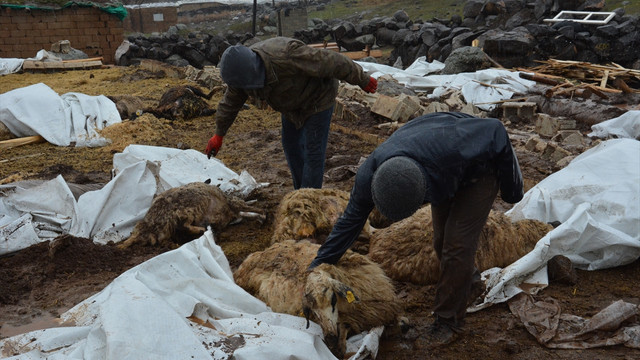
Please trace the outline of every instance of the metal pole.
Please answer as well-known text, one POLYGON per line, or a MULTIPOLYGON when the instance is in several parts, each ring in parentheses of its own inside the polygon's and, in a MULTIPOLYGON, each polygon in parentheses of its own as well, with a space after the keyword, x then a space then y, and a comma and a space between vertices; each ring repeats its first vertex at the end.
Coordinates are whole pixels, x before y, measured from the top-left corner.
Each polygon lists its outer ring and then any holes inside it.
POLYGON ((253 9, 252 28, 252 33, 254 37, 256 34, 256 23, 257 5, 257 0, 254 0, 253 3, 253 9))

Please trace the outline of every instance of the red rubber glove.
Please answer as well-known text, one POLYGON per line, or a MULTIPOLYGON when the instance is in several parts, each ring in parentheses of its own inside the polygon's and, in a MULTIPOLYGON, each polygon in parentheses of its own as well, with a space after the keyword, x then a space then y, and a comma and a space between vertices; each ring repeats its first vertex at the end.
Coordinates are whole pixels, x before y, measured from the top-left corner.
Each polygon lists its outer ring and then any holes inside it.
POLYGON ((217 154, 222 145, 223 140, 223 136, 220 136, 216 134, 212 137, 210 139, 205 150, 205 152, 207 155, 209 159, 213 156, 215 157, 217 154))
POLYGON ((362 89, 366 92, 371 93, 375 93, 377 88, 377 83, 378 83, 376 79, 372 77, 370 77, 369 83, 363 88, 362 89))

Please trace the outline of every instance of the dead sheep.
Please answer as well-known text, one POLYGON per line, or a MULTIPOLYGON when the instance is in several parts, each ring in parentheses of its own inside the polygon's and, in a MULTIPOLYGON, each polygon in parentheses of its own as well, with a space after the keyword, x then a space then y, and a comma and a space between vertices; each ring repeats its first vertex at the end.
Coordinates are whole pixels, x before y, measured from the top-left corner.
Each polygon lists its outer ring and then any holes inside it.
MULTIPOLYGON (((302 188, 291 192, 285 195, 276 210, 274 232, 272 236, 271 243, 292 239, 296 240, 307 239, 315 243, 323 243, 335 224, 346 208, 349 198, 349 193, 338 189, 324 188, 320 189, 302 188)), ((361 239, 369 239, 371 229, 368 221, 361 233, 361 239)))
POLYGON ((148 112, 159 118, 164 118, 172 120, 186 120, 201 116, 208 116, 215 113, 216 109, 210 107, 204 99, 210 100, 216 90, 212 90, 208 95, 197 87, 188 85, 182 85, 171 88, 164 93, 156 107, 145 108, 144 112, 148 112))
MULTIPOLYGON (((419 210, 412 216, 383 229, 378 229, 371 235, 369 257, 380 264, 388 276, 395 280, 423 285, 436 283, 439 277, 439 263, 433 245, 433 232, 430 206, 425 206, 419 210)), ((494 267, 504 267, 514 262, 532 250, 536 243, 554 227, 546 223, 535 220, 526 219, 514 222, 507 216, 499 212, 491 211, 486 224, 480 236, 475 259, 478 270, 482 271, 494 267)))
POLYGON ((226 194, 217 186, 202 182, 194 182, 182 186, 173 188, 163 192, 154 198, 148 211, 142 220, 138 222, 129 238, 117 246, 123 249, 135 244, 167 246, 174 247, 183 242, 182 238, 189 236, 187 241, 193 239, 193 236, 200 236, 210 224, 213 230, 220 230, 232 223, 239 221, 243 218, 255 219, 261 222, 265 219, 265 215, 260 214, 258 209, 254 208, 235 196, 226 194))
POLYGON ((306 241, 285 240, 272 245, 264 251, 256 252, 248 256, 234 273, 235 282, 247 291, 263 301, 276 312, 298 315, 304 314, 308 321, 313 320, 321 326, 327 344, 332 351, 339 356, 345 353, 347 337, 380 326, 394 323, 399 313, 400 307, 397 301, 393 284, 380 267, 366 256, 348 250, 336 265, 322 264, 307 273, 307 267, 316 255, 319 245, 306 241))

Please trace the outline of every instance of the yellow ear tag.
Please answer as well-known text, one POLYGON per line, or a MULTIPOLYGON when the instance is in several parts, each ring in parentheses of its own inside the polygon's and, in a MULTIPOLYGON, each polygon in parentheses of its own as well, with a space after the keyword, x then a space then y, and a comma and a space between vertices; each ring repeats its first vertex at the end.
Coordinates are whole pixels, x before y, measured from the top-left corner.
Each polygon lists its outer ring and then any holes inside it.
POLYGON ((352 291, 347 291, 346 296, 346 300, 347 298, 348 303, 351 303, 355 301, 355 297, 352 291))

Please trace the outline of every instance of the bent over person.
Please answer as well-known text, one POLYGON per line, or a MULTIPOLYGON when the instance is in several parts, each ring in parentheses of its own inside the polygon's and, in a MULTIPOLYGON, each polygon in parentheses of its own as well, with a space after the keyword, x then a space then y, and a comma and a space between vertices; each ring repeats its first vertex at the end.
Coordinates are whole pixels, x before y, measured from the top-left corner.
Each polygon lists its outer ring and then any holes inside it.
POLYGON ((231 46, 224 51, 219 64, 220 72, 223 80, 228 86, 223 98, 219 104, 215 117, 216 125, 215 135, 209 140, 205 153, 210 157, 216 155, 221 148, 223 139, 249 96, 265 101, 275 110, 281 112, 282 128, 281 132, 282 144, 288 165, 292 175, 294 190, 305 187, 314 188, 322 188, 325 156, 331 119, 338 90, 338 81, 342 80, 361 87, 365 91, 372 93, 377 89, 377 81, 372 77, 366 75, 360 66, 344 55, 330 50, 311 48, 301 41, 284 37, 277 37, 259 42, 249 47, 238 45, 231 46))
POLYGON ((315 258, 309 266, 309 271, 323 263, 335 264, 357 238, 374 206, 385 216, 395 221, 411 216, 422 204, 431 203, 433 227, 433 242, 440 265, 440 276, 436 286, 434 310, 435 320, 426 336, 433 346, 450 343, 458 337, 464 322, 468 301, 474 287, 484 287, 474 263, 479 237, 499 190, 502 199, 509 203, 516 203, 523 198, 523 181, 518 161, 505 128, 499 120, 473 117, 462 113, 432 113, 412 120, 396 131, 383 143, 376 148, 358 170, 347 207, 333 228, 325 243, 320 247, 315 258))

